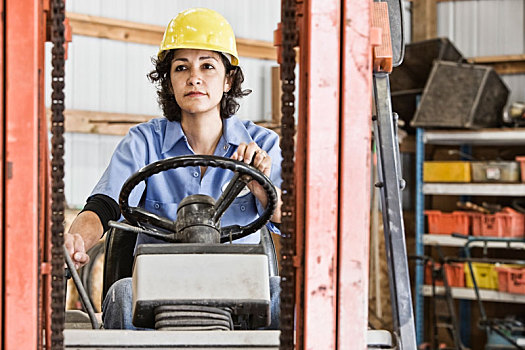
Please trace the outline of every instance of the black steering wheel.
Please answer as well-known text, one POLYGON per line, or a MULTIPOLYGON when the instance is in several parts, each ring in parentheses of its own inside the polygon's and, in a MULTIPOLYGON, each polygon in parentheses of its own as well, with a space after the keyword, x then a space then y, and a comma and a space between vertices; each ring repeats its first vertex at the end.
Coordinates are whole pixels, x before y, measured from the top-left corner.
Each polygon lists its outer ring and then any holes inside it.
POLYGON ((119 198, 119 205, 123 216, 131 224, 141 228, 141 232, 172 242, 181 242, 180 232, 192 225, 200 225, 216 230, 219 234, 221 243, 238 239, 255 232, 264 226, 272 216, 277 204, 277 194, 275 188, 268 177, 254 167, 239 161, 217 156, 197 155, 188 155, 169 158, 152 163, 144 167, 128 178, 121 190, 119 198), (220 197, 215 201, 212 197, 201 195, 191 195, 182 200, 177 211, 178 215, 176 222, 139 207, 130 207, 128 202, 130 193, 138 184, 151 176, 167 170, 189 166, 216 167, 230 170, 235 174, 220 197), (225 227, 220 227, 220 218, 241 191, 251 180, 257 181, 265 190, 267 197, 267 207, 260 217, 245 226, 233 225, 225 227), (179 212, 184 203, 189 207, 194 208, 192 213, 182 216, 179 212))

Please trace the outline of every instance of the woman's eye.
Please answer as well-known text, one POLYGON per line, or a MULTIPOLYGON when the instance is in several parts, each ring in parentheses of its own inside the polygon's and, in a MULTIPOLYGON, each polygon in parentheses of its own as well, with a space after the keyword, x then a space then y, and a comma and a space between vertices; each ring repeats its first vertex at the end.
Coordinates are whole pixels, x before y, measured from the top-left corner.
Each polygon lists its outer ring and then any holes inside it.
POLYGON ((208 63, 204 63, 203 66, 204 69, 214 69, 214 66, 212 64, 208 63))
POLYGON ((177 72, 185 70, 187 68, 183 65, 180 65, 175 67, 175 71, 177 71, 177 72))

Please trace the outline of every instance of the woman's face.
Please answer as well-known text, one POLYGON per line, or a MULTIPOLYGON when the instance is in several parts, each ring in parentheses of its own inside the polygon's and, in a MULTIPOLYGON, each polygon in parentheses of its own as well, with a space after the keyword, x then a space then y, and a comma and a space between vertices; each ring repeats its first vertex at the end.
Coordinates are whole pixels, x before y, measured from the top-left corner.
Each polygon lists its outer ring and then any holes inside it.
POLYGON ((220 102, 223 96, 223 93, 229 91, 230 87, 229 79, 225 77, 225 68, 219 53, 213 51, 192 49, 179 49, 175 51, 171 66, 170 75, 172 88, 177 104, 181 107, 182 116, 187 115, 205 114, 209 112, 215 112, 220 113, 220 102))

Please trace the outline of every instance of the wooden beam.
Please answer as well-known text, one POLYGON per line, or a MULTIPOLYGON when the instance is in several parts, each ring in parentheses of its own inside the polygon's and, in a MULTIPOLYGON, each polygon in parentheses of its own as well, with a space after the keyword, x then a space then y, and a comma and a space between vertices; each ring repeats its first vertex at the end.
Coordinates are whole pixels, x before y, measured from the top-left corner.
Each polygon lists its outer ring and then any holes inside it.
POLYGON ((281 85, 280 74, 280 70, 279 66, 271 67, 271 76, 272 88, 271 92, 272 100, 272 122, 279 124, 281 123, 281 98, 282 94, 281 85))
POLYGON ((525 55, 501 55, 499 56, 490 56, 476 57, 470 58, 467 60, 471 63, 493 66, 492 67, 495 71, 500 74, 521 74, 525 73, 525 55))
MULTIPOLYGON (((66 15, 69 20, 73 34, 135 43, 159 46, 166 27, 120 20, 83 14, 68 12, 66 15)), ((277 56, 276 49, 271 42, 249 39, 237 38, 237 47, 239 55, 244 57, 273 60, 276 60, 277 56)))
MULTIPOLYGON (((139 123, 145 122, 156 117, 149 115, 128 114, 88 111, 81 110, 65 109, 65 128, 66 132, 88 133, 112 135, 124 135, 128 132, 129 128, 139 123)), ((49 123, 51 115, 50 110, 47 108, 47 119, 49 123)))
MULTIPOLYGON (((115 113, 81 110, 65 109, 65 128, 66 132, 99 134, 108 135, 126 135, 130 127, 140 123, 146 122, 159 116, 137 114, 115 113)), ((258 125, 271 129, 280 134, 280 119, 279 122, 275 121, 268 121, 254 122, 258 125)), ((49 124, 51 117, 51 112, 47 108, 46 115, 49 124)))
POLYGON ((418 0, 412 2, 412 42, 420 41, 437 37, 437 0, 418 0))

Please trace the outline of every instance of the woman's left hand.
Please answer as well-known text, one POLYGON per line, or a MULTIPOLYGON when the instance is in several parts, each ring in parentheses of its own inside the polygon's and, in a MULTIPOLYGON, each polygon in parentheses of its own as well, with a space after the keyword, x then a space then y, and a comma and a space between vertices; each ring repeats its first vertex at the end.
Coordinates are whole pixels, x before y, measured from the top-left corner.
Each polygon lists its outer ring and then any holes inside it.
MULTIPOLYGON (((271 173, 272 161, 271 157, 254 142, 250 142, 249 144, 243 143, 240 144, 230 159, 238 160, 248 164, 250 164, 269 177, 271 173)), ((255 181, 251 181, 247 186, 265 208, 266 206, 267 200, 265 191, 261 185, 255 181)))

